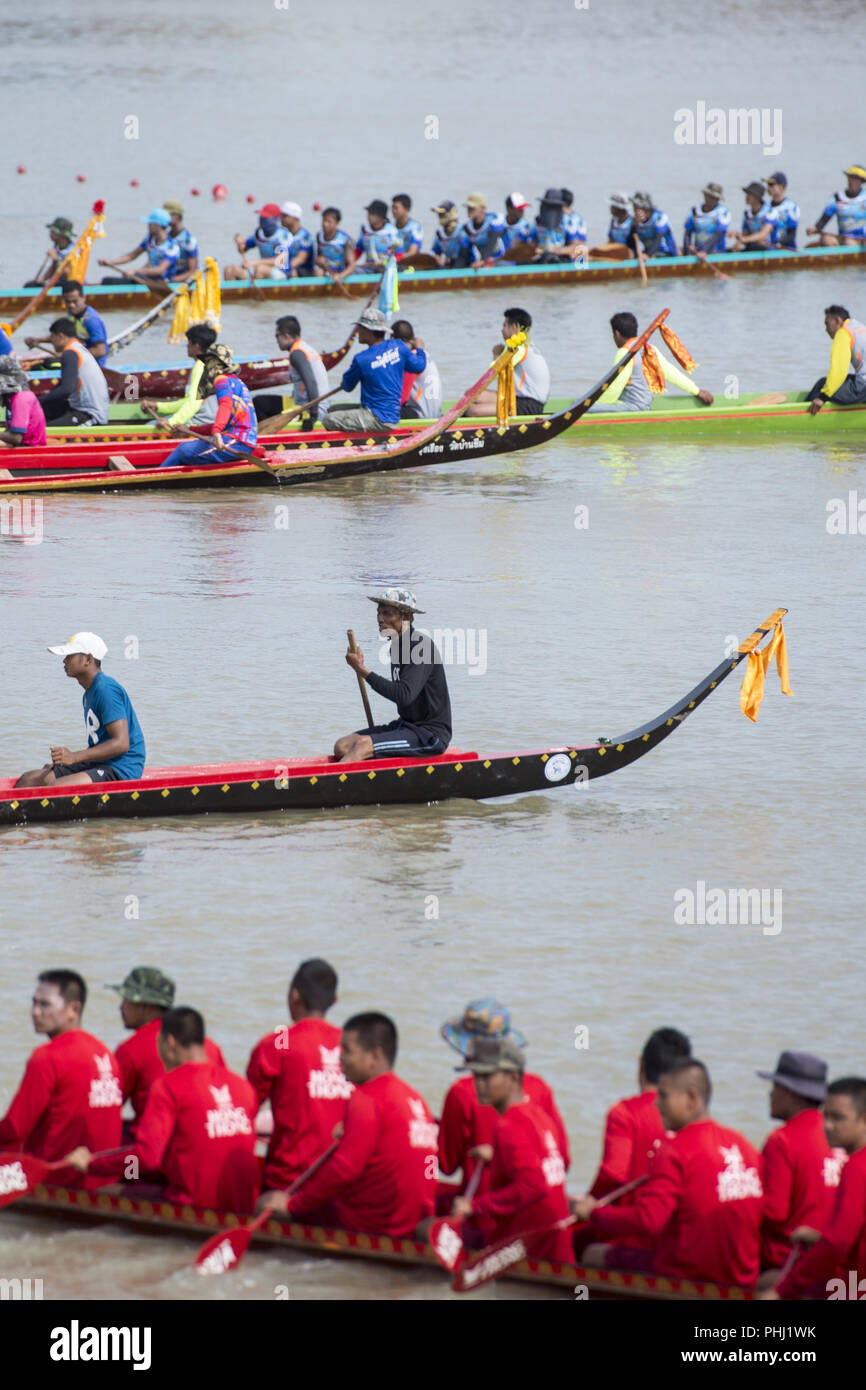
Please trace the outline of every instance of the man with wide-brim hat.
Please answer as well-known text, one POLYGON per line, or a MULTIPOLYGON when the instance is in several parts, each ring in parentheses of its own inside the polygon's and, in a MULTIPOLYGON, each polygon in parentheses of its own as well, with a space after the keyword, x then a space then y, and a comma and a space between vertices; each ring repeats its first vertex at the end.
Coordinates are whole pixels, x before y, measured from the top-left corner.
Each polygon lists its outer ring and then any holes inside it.
POLYGON ((360 407, 349 404, 330 406, 327 412, 318 416, 325 430, 359 431, 389 431, 399 422, 404 373, 421 374, 427 367, 427 356, 422 348, 415 349, 402 339, 386 339, 387 321, 381 309, 371 307, 364 310, 357 322, 358 338, 364 349, 356 353, 341 381, 341 390, 350 391, 360 382, 360 407))
POLYGON ((34 279, 25 283, 25 287, 36 287, 42 285, 53 276, 60 262, 72 250, 75 240, 74 228, 71 220, 65 217, 59 216, 46 226, 50 236, 50 245, 46 253, 42 268, 34 279))
POLYGON ((807 228, 807 235, 821 234, 819 242, 808 245, 854 245, 862 248, 866 242, 866 161, 850 165, 843 173, 846 179, 845 192, 837 191, 830 197, 821 215, 812 226, 807 228), (837 220, 838 234, 829 233, 824 230, 827 223, 835 216, 837 220))
MULTIPOLYGON (((175 982, 166 974, 154 966, 138 966, 129 971, 122 983, 105 985, 120 995, 120 1015, 126 1029, 134 1034, 115 1048, 115 1056, 120 1068, 123 1099, 131 1103, 135 1114, 129 1130, 134 1135, 136 1123, 143 1112, 153 1081, 165 1073, 165 1067, 156 1045, 163 1016, 175 1005, 175 982)), ((207 1037, 204 1046, 210 1060, 222 1066, 226 1065, 221 1049, 207 1037)))
POLYGON ((783 1124, 769 1135, 762 1152, 765 1203, 762 1226, 761 1262, 763 1270, 777 1270, 784 1266, 792 1249, 791 1232, 804 1225, 820 1230, 829 1216, 837 1190, 843 1156, 832 1151, 825 1134, 821 1108, 827 1092, 827 1062, 804 1051, 782 1051, 774 1072, 757 1070, 756 1076, 773 1083, 770 1093, 770 1116, 783 1124))
POLYGON ((701 190, 703 202, 691 208, 685 220, 682 255, 690 255, 697 251, 707 254, 725 252, 727 232, 730 226, 730 213, 723 201, 724 194, 721 184, 710 182, 701 190))
POLYGON ((569 1263, 572 1259, 571 1231, 555 1229, 569 1218, 569 1203, 565 1186, 566 1160, 559 1147, 556 1130, 549 1116, 524 1091, 525 1055, 514 1039, 505 1035, 472 1038, 462 1069, 471 1072, 480 1105, 491 1106, 497 1115, 489 1155, 489 1190, 470 1198, 462 1194, 454 1199, 452 1213, 479 1224, 486 1240, 496 1241, 526 1230, 538 1230, 540 1234, 527 1243, 530 1257, 569 1263))
POLYGON ((6 412, 5 428, 0 431, 0 447, 14 447, 42 445, 46 444, 46 424, 43 410, 18 359, 12 354, 0 357, 0 406, 5 406, 6 412))
POLYGON ((741 188, 745 195, 746 206, 743 215, 741 231, 733 233, 733 249, 739 251, 747 250, 760 251, 771 249, 775 222, 774 214, 769 204, 765 185, 756 179, 741 188))
POLYGON ((403 586, 386 588, 368 597, 377 607, 377 621, 381 638, 389 641, 390 679, 373 673, 367 666, 361 648, 347 650, 346 661, 373 691, 397 705, 398 718, 386 724, 374 725, 339 738, 334 746, 334 757, 341 762, 356 762, 372 758, 428 758, 444 753, 450 744, 452 732, 451 706, 442 659, 429 635, 413 629, 412 618, 420 611, 413 592, 403 586))

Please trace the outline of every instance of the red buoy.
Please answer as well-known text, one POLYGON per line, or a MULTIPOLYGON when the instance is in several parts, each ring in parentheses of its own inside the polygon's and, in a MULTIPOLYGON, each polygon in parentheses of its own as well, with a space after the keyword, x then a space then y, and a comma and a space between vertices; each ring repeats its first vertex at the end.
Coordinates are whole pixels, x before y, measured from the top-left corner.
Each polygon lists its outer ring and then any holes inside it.
POLYGON ((82 183, 86 181, 85 175, 79 174, 75 177, 77 182, 82 183))
POLYGON ((254 195, 247 195, 246 200, 247 204, 253 204, 256 200, 254 195))
POLYGON ((192 196, 200 196, 200 191, 197 187, 193 187, 190 191, 192 196))
POLYGON ((130 182, 130 186, 133 187, 138 187, 140 182, 136 179, 132 179, 130 182))
POLYGON ((26 166, 22 165, 18 165, 16 172, 20 175, 27 173, 26 166))
POLYGON ((317 201, 313 203, 313 210, 317 212, 321 211, 321 203, 317 201))
POLYGON ((212 195, 215 200, 220 201, 225 199, 228 195, 228 191, 225 185, 221 184, 216 184, 212 190, 212 195))

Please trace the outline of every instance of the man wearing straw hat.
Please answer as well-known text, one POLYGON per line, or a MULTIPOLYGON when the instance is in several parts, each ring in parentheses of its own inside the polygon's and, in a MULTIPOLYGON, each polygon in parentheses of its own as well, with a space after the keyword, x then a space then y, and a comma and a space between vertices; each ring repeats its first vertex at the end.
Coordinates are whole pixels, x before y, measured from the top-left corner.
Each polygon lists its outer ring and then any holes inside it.
POLYGON ((345 762, 355 762, 372 758, 424 758, 444 753, 451 741, 452 723, 450 700, 441 656, 430 638, 412 627, 412 617, 424 611, 417 608, 415 595, 405 587, 387 589, 369 598, 377 607, 377 620, 381 637, 390 639, 391 679, 370 672, 360 648, 350 646, 345 659, 361 680, 377 693, 397 705, 398 718, 386 724, 370 726, 337 739, 334 749, 335 759, 345 762))

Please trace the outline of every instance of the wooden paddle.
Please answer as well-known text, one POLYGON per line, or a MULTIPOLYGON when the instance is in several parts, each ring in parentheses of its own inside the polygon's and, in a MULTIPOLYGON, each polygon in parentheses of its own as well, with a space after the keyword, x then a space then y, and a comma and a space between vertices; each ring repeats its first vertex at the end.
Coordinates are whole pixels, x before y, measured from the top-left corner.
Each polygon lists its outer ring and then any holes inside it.
POLYGON ((241 258, 242 264, 248 275, 252 287, 259 299, 265 300, 266 296, 258 284, 253 270, 249 263, 245 252, 241 252, 241 258))
POLYGON ((261 435, 276 433, 283 429, 289 421, 302 414, 326 399, 341 391, 343 386, 338 385, 327 392, 302 405, 298 405, 280 414, 270 417, 259 424, 258 428, 261 435))
POLYGON ((56 269, 30 302, 11 322, 9 326, 10 336, 42 303, 50 291, 64 275, 67 266, 71 258, 73 247, 66 254, 60 261, 56 269))
POLYGON ((635 247, 639 270, 644 287, 648 284, 648 279, 646 267, 646 257, 639 237, 635 234, 635 247))
MULTIPOLYGON (((434 1220, 429 1226, 427 1239, 440 1263, 452 1274, 462 1261, 465 1253, 461 1233, 462 1223, 466 1218, 458 1215, 434 1220)), ((465 1190, 461 1195, 470 1200, 477 1194, 487 1159, 479 1159, 465 1190)))
MULTIPOLYGON (((364 679, 359 672, 356 672, 359 687, 363 703, 365 714, 367 721, 367 727, 373 727, 373 719, 366 686, 364 679)), ((350 651, 354 654, 358 649, 357 644, 353 630, 347 630, 347 637, 350 651)))
MULTIPOLYGON (((280 486, 282 481, 278 471, 273 468, 264 455, 258 455, 252 451, 247 454, 238 456, 237 462, 250 462, 271 476, 280 486)), ((184 438, 194 438, 200 440, 204 437, 182 426, 171 426, 169 432, 184 438)), ((218 451, 215 444, 211 449, 205 451, 197 458, 204 459, 218 451)), ((167 423, 167 421, 162 421, 160 417, 156 417, 158 423, 167 423)))
MULTIPOLYGON (((30 1154, 5 1152, 0 1154, 0 1208, 7 1206, 27 1195, 36 1186, 43 1182, 50 1172, 70 1166, 64 1160, 48 1161, 30 1154)), ((92 1158, 102 1158, 125 1152, 129 1149, 129 1144, 120 1147, 93 1154, 92 1158)))
POLYGON ((698 261, 711 271, 715 278, 725 281, 729 281, 733 278, 719 270, 716 266, 709 263, 707 257, 707 251, 695 250, 695 256, 698 261))
MULTIPOLYGON (((143 285, 153 292, 156 292, 156 287, 160 282, 156 280, 147 280, 137 273, 126 271, 124 267, 117 264, 109 260, 102 262, 109 267, 114 269, 129 280, 143 285)), ((162 279, 162 284, 167 286, 168 282, 162 279)))
MULTIPOLYGON (((201 1246, 196 1257, 195 1264, 200 1274, 221 1274, 240 1263, 250 1244, 253 1234, 274 1217, 273 1209, 265 1209, 251 1222, 243 1226, 225 1229, 217 1233, 201 1246)), ((336 1151, 340 1140, 335 1140, 306 1171, 301 1174, 287 1190, 287 1196, 291 1197, 313 1176, 336 1151)))

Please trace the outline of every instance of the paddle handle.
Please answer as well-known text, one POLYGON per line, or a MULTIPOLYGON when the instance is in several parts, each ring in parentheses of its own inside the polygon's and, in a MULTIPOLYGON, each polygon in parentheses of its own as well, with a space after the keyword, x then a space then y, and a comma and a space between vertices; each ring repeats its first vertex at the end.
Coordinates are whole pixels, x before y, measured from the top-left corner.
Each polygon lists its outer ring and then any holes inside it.
MULTIPOLYGON (((359 687, 367 720, 367 727, 373 727, 373 719, 371 709, 364 679, 359 672, 356 672, 359 687)), ((347 630, 347 636, 350 652, 355 653, 358 649, 357 644, 353 630, 347 630)))
POLYGON ((644 1174, 616 1188, 597 1201, 596 1208, 604 1207, 613 1203, 623 1196, 634 1190, 648 1180, 649 1174, 644 1174))
MULTIPOLYGON (((339 1144, 339 1140, 335 1140, 308 1168, 297 1177, 287 1190, 286 1196, 290 1198, 297 1193, 304 1184, 309 1181, 334 1154, 339 1144)), ((245 1229, 251 1233, 261 1228, 273 1215, 272 1209, 264 1209, 245 1229)))
POLYGON ((463 1195, 466 1199, 471 1200, 476 1194, 480 1185, 487 1160, 481 1157, 478 1161, 463 1195))
POLYGON ((309 410, 323 401, 339 392, 343 389, 340 384, 310 401, 291 408, 283 414, 283 419, 287 421, 304 412, 309 410))
POLYGON ((643 285, 647 286, 648 280, 646 265, 646 258, 639 237, 635 231, 635 246, 639 269, 643 285))

